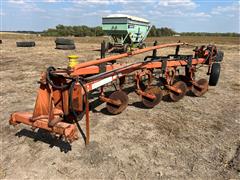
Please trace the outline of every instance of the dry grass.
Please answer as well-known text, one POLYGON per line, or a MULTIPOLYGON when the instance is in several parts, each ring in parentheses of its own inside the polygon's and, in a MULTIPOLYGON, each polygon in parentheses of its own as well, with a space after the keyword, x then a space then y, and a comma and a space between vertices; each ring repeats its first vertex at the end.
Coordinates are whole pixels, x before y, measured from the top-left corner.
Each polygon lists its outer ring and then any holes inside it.
MULTIPOLYGON (((160 43, 171 43, 180 41, 183 42, 202 44, 202 43, 211 44, 217 44, 215 45, 222 44, 230 44, 228 45, 235 44, 239 44, 240 38, 240 37, 227 37, 215 36, 211 37, 207 36, 181 36, 179 37, 150 37, 146 39, 146 43, 150 45, 151 44, 156 40, 160 43)), ((10 32, 0 32, 0 39, 11 39, 15 40, 17 39, 22 40, 31 39, 39 41, 55 40, 55 37, 42 37, 37 35, 31 34, 14 33, 10 32)), ((75 42, 84 43, 99 43, 104 40, 109 40, 109 38, 107 37, 68 37, 75 40, 75 42)))

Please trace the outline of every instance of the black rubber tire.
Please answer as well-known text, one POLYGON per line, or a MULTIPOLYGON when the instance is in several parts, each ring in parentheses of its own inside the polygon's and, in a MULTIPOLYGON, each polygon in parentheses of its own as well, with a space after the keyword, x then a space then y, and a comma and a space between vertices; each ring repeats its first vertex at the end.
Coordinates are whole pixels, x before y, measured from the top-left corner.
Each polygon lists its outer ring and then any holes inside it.
POLYGON ((123 48, 123 52, 126 53, 131 51, 131 46, 128 44, 124 44, 123 48))
POLYGON ((216 62, 221 62, 222 61, 224 56, 224 52, 219 50, 217 52, 216 58, 216 62))
POLYGON ((110 50, 109 49, 113 48, 113 44, 111 42, 107 42, 106 45, 106 50, 110 50))
POLYGON ((19 42, 16 42, 17 47, 34 47, 36 45, 34 41, 23 41, 19 42))
POLYGON ((221 67, 220 63, 213 63, 212 66, 210 75, 209 80, 209 85, 212 86, 216 86, 218 82, 220 74, 221 67))
POLYGON ((56 45, 56 49, 69 50, 74 50, 76 48, 75 45, 56 45))
POLYGON ((142 49, 146 48, 146 44, 145 43, 141 43, 139 47, 141 49, 142 49))
POLYGON ((109 49, 113 48, 114 45, 110 42, 108 44, 109 49))
POLYGON ((57 46, 58 45, 74 45, 74 40, 70 39, 62 38, 56 38, 55 42, 57 46))

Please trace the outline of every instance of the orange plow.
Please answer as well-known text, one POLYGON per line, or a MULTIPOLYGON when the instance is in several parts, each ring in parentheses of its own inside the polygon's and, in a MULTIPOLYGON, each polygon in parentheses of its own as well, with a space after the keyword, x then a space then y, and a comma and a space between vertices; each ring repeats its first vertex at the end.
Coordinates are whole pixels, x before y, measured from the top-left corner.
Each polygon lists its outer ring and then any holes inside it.
POLYGON ((163 95, 167 93, 172 101, 178 101, 186 95, 187 91, 191 91, 196 96, 201 96, 208 91, 208 85, 216 85, 218 81, 220 73, 220 64, 223 59, 223 52, 218 50, 214 45, 195 47, 193 55, 183 55, 179 54, 180 46, 191 46, 185 43, 178 43, 157 45, 155 42, 154 46, 130 52, 90 61, 78 64, 71 68, 64 69, 49 67, 46 72, 43 72, 39 81, 40 85, 34 109, 32 113, 26 112, 16 112, 12 114, 9 121, 11 125, 16 125, 22 123, 32 127, 32 129, 43 129, 70 142, 78 139, 78 129, 86 144, 90 142, 90 123, 89 112, 91 109, 89 105, 91 101, 90 94, 97 91, 98 93, 98 100, 102 102, 106 102, 106 108, 110 113, 115 115, 124 111, 128 105, 128 96, 124 88, 129 76, 133 77, 131 84, 135 86, 135 91, 139 96, 143 104, 147 108, 152 108, 158 104, 162 99, 163 95), (153 55, 145 57, 143 61, 131 63, 114 63, 123 58, 135 56, 135 55, 151 51, 153 55), (209 81, 205 79, 196 80, 196 72, 200 64, 200 67, 204 65, 208 66, 207 75, 210 76, 209 81), (167 56, 158 56, 156 50, 167 47, 175 47, 175 53, 167 56), (109 86, 112 86, 116 89, 108 97, 106 91, 109 86), (86 122, 85 130, 82 129, 80 122, 85 115, 86 122))

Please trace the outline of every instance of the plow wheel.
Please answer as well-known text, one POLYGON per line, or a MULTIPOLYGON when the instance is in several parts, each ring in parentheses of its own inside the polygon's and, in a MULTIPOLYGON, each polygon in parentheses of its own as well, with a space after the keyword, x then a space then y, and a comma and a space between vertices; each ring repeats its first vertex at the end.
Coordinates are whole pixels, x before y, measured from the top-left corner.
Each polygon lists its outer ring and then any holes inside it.
POLYGON ((214 63, 213 62, 212 67, 209 79, 209 85, 212 86, 216 86, 218 82, 220 74, 221 66, 219 63, 214 63))
POLYGON ((195 96, 199 97, 206 93, 208 89, 208 81, 205 79, 201 79, 197 81, 195 86, 194 84, 192 87, 192 92, 195 96))
POLYGON ((176 102, 183 98, 185 95, 187 91, 187 85, 182 81, 176 81, 178 82, 174 83, 172 87, 177 90, 179 90, 182 92, 176 92, 172 90, 170 90, 170 94, 169 94, 172 101, 176 102))
POLYGON ((115 115, 120 113, 125 110, 128 105, 128 99, 129 101, 127 94, 123 91, 116 91, 112 93, 109 97, 111 99, 116 100, 121 102, 122 103, 118 106, 119 105, 110 104, 112 103, 107 103, 106 107, 109 113, 110 113, 115 115))
POLYGON ((157 87, 151 87, 149 88, 144 92, 150 94, 150 95, 154 95, 156 97, 153 99, 149 98, 145 96, 142 96, 142 101, 145 107, 150 108, 152 108, 158 104, 159 104, 162 99, 163 95, 161 89, 157 87))

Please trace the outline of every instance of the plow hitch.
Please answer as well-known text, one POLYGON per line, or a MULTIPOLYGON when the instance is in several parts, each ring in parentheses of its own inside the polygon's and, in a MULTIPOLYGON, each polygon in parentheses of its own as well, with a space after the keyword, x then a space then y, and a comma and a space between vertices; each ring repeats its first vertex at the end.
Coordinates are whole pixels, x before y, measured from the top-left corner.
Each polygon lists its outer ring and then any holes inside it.
POLYGON ((63 122, 59 122, 55 125, 51 127, 48 124, 49 122, 47 118, 45 117, 44 119, 44 117, 36 119, 33 121, 32 117, 32 113, 22 112, 12 113, 9 123, 12 125, 16 125, 20 123, 22 123, 26 125, 32 126, 33 129, 38 128, 43 129, 49 131, 49 132, 59 136, 63 136, 64 138, 70 142, 71 142, 78 139, 78 134, 75 125, 63 122))

